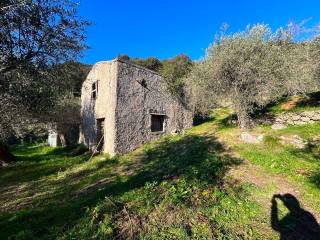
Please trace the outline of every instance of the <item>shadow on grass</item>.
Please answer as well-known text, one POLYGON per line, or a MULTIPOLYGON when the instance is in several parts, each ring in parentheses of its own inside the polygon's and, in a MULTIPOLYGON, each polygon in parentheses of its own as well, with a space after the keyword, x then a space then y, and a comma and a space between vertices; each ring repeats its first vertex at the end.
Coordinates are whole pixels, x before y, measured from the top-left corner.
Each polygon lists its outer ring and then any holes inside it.
POLYGON ((320 140, 316 140, 316 141, 312 140, 308 140, 308 141, 304 148, 301 149, 297 148, 291 149, 290 152, 293 155, 311 163, 317 164, 316 165, 316 167, 311 172, 309 171, 305 173, 309 181, 310 182, 320 189, 320 140))
POLYGON ((197 126, 202 124, 203 123, 208 122, 214 120, 214 117, 213 116, 209 114, 205 115, 196 114, 193 119, 193 126, 197 126))
POLYGON ((197 181, 213 184, 221 184, 225 175, 230 167, 241 163, 241 160, 228 155, 228 151, 212 136, 187 135, 177 138, 165 138, 156 143, 146 145, 143 149, 127 156, 110 159, 110 164, 101 164, 89 170, 84 169, 74 174, 69 174, 61 181, 52 182, 48 181, 48 185, 36 188, 37 183, 33 184, 34 195, 41 195, 42 191, 52 188, 56 190, 33 202, 18 211, 0 215, 0 238, 5 239, 20 233, 30 235, 34 239, 48 239, 61 235, 69 228, 74 226, 86 213, 86 208, 95 206, 107 196, 115 200, 128 191, 142 187, 149 182, 160 182, 164 180, 176 179, 182 177, 188 182, 197 181), (49 184, 59 184, 54 186, 49 184))
POLYGON ((91 154, 81 145, 77 145, 66 147, 54 148, 50 148, 43 145, 38 145, 34 146, 28 145, 23 145, 25 146, 16 147, 14 151, 16 158, 15 164, 12 165, 0 170, 0 187, 7 186, 11 184, 21 184, 25 182, 31 181, 35 181, 41 178, 58 172, 63 171, 72 165, 72 164, 81 163, 89 159, 91 154), (40 150, 44 148, 46 150, 43 152, 40 150))
POLYGON ((289 240, 293 239, 308 240, 316 240, 320 239, 320 228, 314 216, 309 212, 303 209, 300 204, 297 198, 291 194, 287 193, 282 195, 278 194, 274 195, 271 201, 272 202, 271 211, 271 225, 274 230, 279 232, 281 240, 289 240), (277 204, 277 199, 282 202, 289 212, 281 220, 279 217, 279 212, 277 204))
POLYGON ((220 129, 223 128, 233 128, 238 126, 237 123, 238 122, 237 119, 237 115, 234 113, 231 114, 227 116, 228 117, 223 118, 219 121, 219 125, 220 129))
POLYGON ((312 174, 309 178, 310 181, 320 189, 320 170, 319 168, 316 172, 312 173, 312 174))

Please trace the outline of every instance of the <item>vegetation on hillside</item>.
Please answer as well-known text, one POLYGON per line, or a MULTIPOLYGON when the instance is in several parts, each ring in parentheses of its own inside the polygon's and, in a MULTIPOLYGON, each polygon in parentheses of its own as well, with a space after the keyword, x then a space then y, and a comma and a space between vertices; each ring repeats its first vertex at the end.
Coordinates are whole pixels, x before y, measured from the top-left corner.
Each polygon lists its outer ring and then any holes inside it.
MULTIPOLYGON (((240 129, 234 126, 225 126, 225 120, 232 112, 228 109, 221 109, 214 112, 211 120, 189 130, 183 135, 167 136, 157 141, 149 143, 129 154, 111 158, 106 155, 99 155, 88 161, 90 154, 81 147, 51 148, 44 145, 18 145, 12 149, 19 161, 0 171, 0 187, 1 191, 0 206, 0 238, 27 239, 114 239, 277 239, 277 230, 273 230, 270 224, 270 202, 274 194, 292 189, 298 192, 298 200, 314 214, 320 216, 319 164, 318 160, 320 143, 316 143, 305 149, 298 149, 292 145, 280 142, 280 136, 289 134, 298 135, 307 141, 319 136, 319 124, 292 126, 282 130, 272 130, 268 127, 256 127, 251 132, 267 134, 262 144, 239 144, 240 129), (232 172, 239 167, 239 173, 232 172)), ((280 216, 285 216, 289 210, 279 203, 278 209, 280 216)), ((293 220, 284 228, 290 233, 291 224, 297 224, 293 220)))
POLYGON ((18 146, 14 151, 19 158, 17 163, 1 171, 1 208, 0 225, 2 230, 0 234, 1 238, 39 239, 50 238, 67 239, 74 238, 78 239, 93 238, 97 239, 114 238, 130 239, 135 238, 164 239, 182 239, 191 237, 195 239, 206 239, 214 237, 234 239, 240 236, 245 237, 264 235, 259 233, 253 219, 260 219, 263 229, 263 220, 260 216, 260 207, 249 199, 250 186, 237 184, 224 178, 230 166, 241 164, 241 160, 230 155, 227 149, 205 128, 197 128, 182 136, 166 137, 156 142, 148 144, 130 154, 120 157, 98 156, 88 162, 89 154, 73 156, 72 149, 54 149, 40 145, 18 146), (13 197, 10 193, 12 187, 20 189, 13 197))
POLYGON ((75 61, 85 49, 85 30, 89 23, 77 15, 77 2, 72 0, 40 1, 5 0, 0 2, 0 227, 0 239, 223 239, 274 239, 287 237, 291 239, 320 239, 320 229, 316 221, 320 219, 320 123, 289 127, 275 131, 268 126, 255 126, 253 120, 257 114, 270 113, 274 115, 288 111, 302 111, 308 109, 319 109, 319 95, 309 93, 319 90, 320 64, 320 38, 317 32, 309 32, 310 38, 299 41, 295 40, 297 26, 290 24, 273 32, 268 25, 258 24, 236 33, 229 34, 224 29, 209 48, 203 60, 195 62, 183 54, 161 61, 154 57, 143 59, 120 55, 120 59, 137 64, 157 72, 164 77, 169 92, 185 103, 190 105, 206 122, 178 135, 167 136, 146 144, 129 154, 112 157, 105 155, 94 156, 82 145, 52 148, 43 143, 31 144, 24 143, 8 147, 10 136, 21 137, 31 132, 39 137, 35 129, 43 130, 45 124, 54 122, 69 128, 70 124, 80 124, 79 100, 81 85, 91 67, 75 61), (261 134, 265 137, 260 143, 252 144, 239 142, 243 128, 250 128, 250 134, 261 134), (304 146, 298 146, 283 139, 298 139, 304 146), (236 115, 238 126, 226 124, 236 115))
POLYGON ((0 117, 0 141, 5 142, 7 138, 13 134, 17 135, 22 127, 27 126, 31 123, 35 123, 39 124, 56 103, 65 92, 61 72, 55 66, 64 62, 77 59, 77 58, 87 46, 85 44, 85 29, 89 23, 77 15, 77 4, 72 0, 63 0, 51 1, 47 0, 39 1, 24 1, 8 0, 6 1, 1 1, 0 10, 0 117))
POLYGON ((230 102, 237 116, 239 126, 242 128, 250 128, 253 124, 252 117, 256 111, 285 96, 300 93, 305 93, 319 89, 319 81, 317 74, 320 68, 316 63, 319 56, 316 50, 320 48, 315 34, 311 39, 300 42, 293 41, 295 36, 290 27, 287 29, 280 28, 274 33, 269 26, 261 24, 257 24, 243 31, 231 34, 227 34, 223 31, 209 47, 206 56, 203 61, 196 65, 187 79, 192 98, 187 100, 196 105, 198 111, 206 112, 214 107, 224 101, 230 102))

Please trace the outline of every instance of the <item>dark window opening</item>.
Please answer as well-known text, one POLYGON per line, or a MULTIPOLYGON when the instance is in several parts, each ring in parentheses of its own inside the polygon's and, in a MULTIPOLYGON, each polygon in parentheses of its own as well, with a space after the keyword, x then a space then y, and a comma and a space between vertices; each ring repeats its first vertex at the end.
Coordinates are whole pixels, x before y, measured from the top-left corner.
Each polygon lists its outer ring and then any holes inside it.
POLYGON ((92 84, 92 90, 91 95, 93 100, 95 100, 97 98, 98 90, 98 81, 97 81, 93 83, 92 84))
POLYGON ((106 119, 102 118, 104 119, 97 119, 97 152, 102 152, 104 147, 104 120, 106 119))
POLYGON ((152 114, 151 117, 151 131, 154 132, 163 132, 164 130, 164 125, 165 115, 158 115, 152 114))
POLYGON ((142 87, 147 88, 147 83, 145 79, 142 79, 141 84, 142 87))

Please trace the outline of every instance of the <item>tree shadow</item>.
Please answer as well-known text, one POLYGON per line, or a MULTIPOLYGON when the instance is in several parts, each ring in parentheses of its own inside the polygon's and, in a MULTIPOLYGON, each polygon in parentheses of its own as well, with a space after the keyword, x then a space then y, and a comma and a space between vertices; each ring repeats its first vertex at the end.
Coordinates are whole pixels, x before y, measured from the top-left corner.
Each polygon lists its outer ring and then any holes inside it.
POLYGON ((194 118, 193 119, 193 126, 197 126, 202 124, 206 122, 208 122, 214 120, 214 117, 212 115, 208 114, 203 115, 199 114, 195 114, 194 118))
POLYGON ((316 92, 308 94, 306 98, 302 98, 301 100, 297 102, 296 107, 316 107, 320 105, 320 92, 316 92))
POLYGON ((320 140, 310 140, 310 138, 304 148, 300 149, 299 148, 295 148, 290 150, 290 153, 306 161, 317 164, 317 168, 316 166, 311 172, 309 171, 305 173, 308 179, 308 181, 315 185, 316 187, 320 188, 320 140))
POLYGON ((312 174, 309 178, 311 182, 319 188, 320 188, 320 169, 317 170, 317 171, 312 174))
POLYGON ((238 125, 237 115, 234 113, 231 114, 224 118, 219 121, 219 126, 225 128, 237 127, 238 125))
POLYGON ((316 240, 320 239, 320 228, 314 216, 309 212, 301 208, 299 201, 292 194, 286 193, 288 194, 280 195, 281 194, 274 195, 271 201, 272 204, 271 209, 271 226, 275 231, 279 232, 281 240, 316 240), (289 213, 281 219, 279 219, 279 212, 277 203, 277 199, 280 200, 289 211, 289 213))
MULTIPOLYGON (((102 165, 97 169, 92 169, 91 171, 83 170, 84 175, 77 171, 78 176, 76 177, 71 174, 67 175, 63 180, 50 183, 59 185, 54 187, 49 185, 43 186, 44 189, 52 188, 56 190, 39 201, 35 207, 25 206, 22 211, 24 213, 16 217, 16 213, 8 214, 0 218, 0 229, 8 229, 0 235, 7 237, 27 229, 31 230, 33 235, 39 238, 47 238, 54 227, 58 235, 63 233, 66 226, 74 226, 86 213, 86 209, 95 206, 107 196, 112 199, 116 199, 120 197, 128 191, 142 187, 149 182, 156 182, 159 184, 165 180, 174 179, 183 177, 187 182, 198 181, 205 184, 213 184, 217 185, 222 184, 225 175, 231 166, 240 164, 243 161, 228 154, 228 150, 211 135, 205 136, 201 136, 188 134, 178 138, 164 138, 156 143, 149 144, 135 152, 124 157, 116 157, 110 160, 113 164, 111 167, 102 165), (120 160, 123 158, 127 159, 124 161, 120 160)), ((115 211, 118 209, 114 208, 109 211, 115 211)))
POLYGON ((17 153, 15 163, 17 164, 10 165, 3 169, 0 169, 0 187, 4 187, 10 184, 21 184, 25 182, 31 181, 35 181, 39 179, 66 169, 73 164, 77 163, 81 163, 90 158, 90 153, 81 145, 76 145, 65 147, 54 148, 47 151, 45 153, 37 152, 38 148, 44 147, 40 145, 35 147, 27 145, 26 146, 22 146, 14 153, 17 153), (62 160, 66 157, 69 157, 70 162, 67 164, 62 160))

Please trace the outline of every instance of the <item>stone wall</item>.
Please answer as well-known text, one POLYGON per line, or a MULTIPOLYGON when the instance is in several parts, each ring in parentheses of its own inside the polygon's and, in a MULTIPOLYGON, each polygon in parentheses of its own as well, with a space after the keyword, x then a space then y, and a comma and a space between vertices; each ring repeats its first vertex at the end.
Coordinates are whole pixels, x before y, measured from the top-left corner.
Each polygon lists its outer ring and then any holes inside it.
POLYGON ((144 68, 124 62, 118 60, 118 76, 117 95, 116 120, 116 135, 115 144, 117 153, 126 153, 136 148, 146 142, 152 140, 159 138, 161 135, 183 130, 192 126, 192 120, 193 116, 192 112, 184 108, 180 102, 169 94, 165 87, 164 79, 158 74, 144 68), (165 114, 164 127, 164 132, 151 132, 151 114, 165 114))
POLYGON ((98 119, 104 119, 104 152, 108 152, 112 155, 119 153, 121 154, 126 153, 138 147, 148 141, 159 138, 161 135, 173 132, 178 132, 184 129, 192 126, 193 113, 187 109, 165 89, 165 84, 164 80, 159 74, 139 66, 124 61, 114 60, 113 61, 97 63, 89 74, 82 88, 82 123, 81 128, 80 141, 93 150, 97 144, 97 123, 98 119), (151 132, 151 118, 152 114, 160 114, 165 116, 164 125, 164 130, 160 132, 151 132), (91 89, 92 85, 95 81, 99 81, 97 98, 94 101, 91 96, 91 89))
POLYGON ((275 117, 273 121, 273 128, 282 128, 288 125, 299 125, 310 124, 315 122, 320 121, 320 110, 316 110, 312 111, 294 112, 289 112, 283 113, 275 117))
POLYGON ((110 61, 108 62, 100 62, 94 65, 83 84, 81 96, 81 120, 80 137, 79 142, 85 144, 89 149, 94 150, 99 140, 97 138, 97 119, 105 119, 104 145, 103 149, 111 154, 115 154, 115 148, 114 144, 115 140, 115 116, 116 100, 117 78, 117 61, 110 61), (90 94, 92 93, 92 83, 96 82, 98 80, 98 93, 95 101, 90 94))

